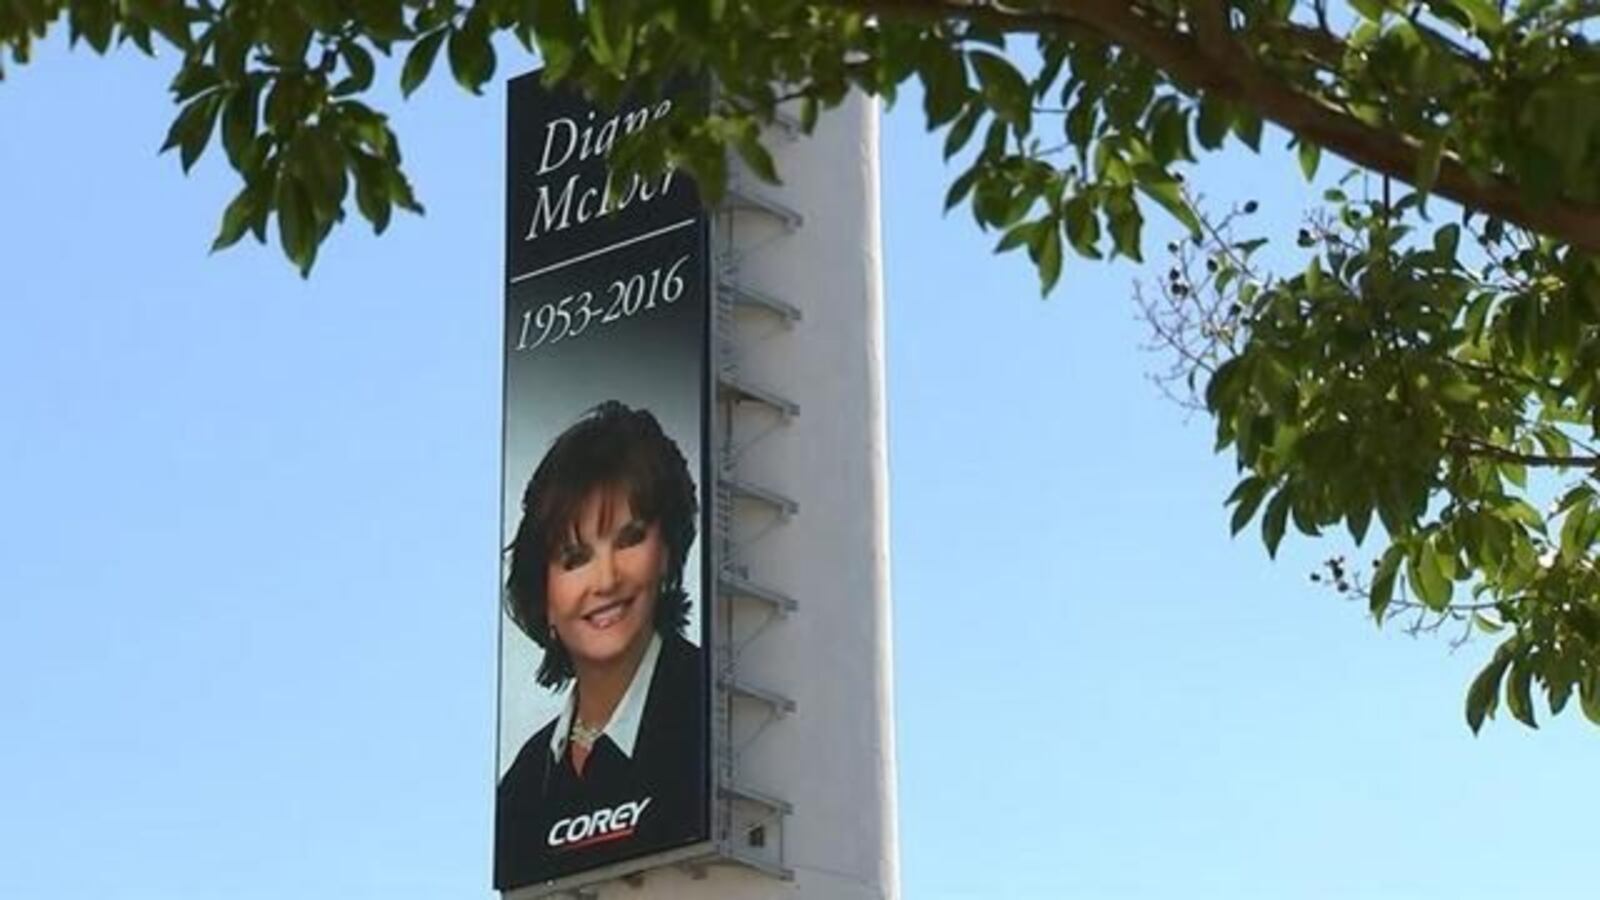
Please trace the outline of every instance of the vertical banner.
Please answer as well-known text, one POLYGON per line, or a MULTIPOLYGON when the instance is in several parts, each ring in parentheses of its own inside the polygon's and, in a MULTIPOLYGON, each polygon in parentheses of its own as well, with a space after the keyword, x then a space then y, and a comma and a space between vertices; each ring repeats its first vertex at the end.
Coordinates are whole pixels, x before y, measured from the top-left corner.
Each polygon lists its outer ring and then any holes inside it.
POLYGON ((535 73, 510 81, 507 161, 501 634, 494 884, 501 891, 563 879, 710 839, 710 710, 706 595, 709 573, 709 298, 708 224, 692 182, 676 172, 648 178, 615 175, 606 159, 616 140, 671 110, 671 98, 637 98, 612 111, 596 109, 578 96, 545 88, 535 73))

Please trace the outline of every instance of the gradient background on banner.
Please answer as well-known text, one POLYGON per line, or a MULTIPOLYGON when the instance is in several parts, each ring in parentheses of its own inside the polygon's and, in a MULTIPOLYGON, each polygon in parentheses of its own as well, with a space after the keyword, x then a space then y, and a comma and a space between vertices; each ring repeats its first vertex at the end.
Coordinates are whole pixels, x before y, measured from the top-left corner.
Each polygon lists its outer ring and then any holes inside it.
MULTIPOLYGON (((709 340, 708 227, 693 183, 683 176, 656 179, 611 214, 581 223, 576 217, 583 192, 607 189, 605 154, 564 153, 567 138, 590 144, 610 117, 570 94, 548 92, 532 73, 509 83, 505 214, 504 399, 500 547, 509 547, 521 519, 521 498, 530 477, 556 438, 589 410, 610 399, 651 412, 682 453, 699 490, 698 534, 686 557, 682 581, 690 604, 683 635, 695 645, 705 646, 703 607, 709 497, 706 460, 709 340), (557 304, 573 318, 551 329, 537 325, 549 304, 557 304), (535 218, 542 197, 547 212, 566 195, 562 216, 535 218)), ((506 616, 501 606, 496 777, 502 777, 528 739, 561 712, 572 686, 553 692, 534 680, 544 652, 506 616)), ((702 698, 701 728, 673 738, 699 742, 700 771, 681 773, 709 785, 709 699, 702 698)), ((660 110, 664 102, 624 103, 614 115, 660 110)), ((667 848, 641 845, 633 859, 667 848)), ((505 583, 509 559, 502 551, 500 585, 505 583)))
MULTIPOLYGON (((592 407, 608 399, 649 410, 682 451, 699 488, 703 512, 707 502, 701 445, 707 297, 691 271, 683 295, 676 301, 603 326, 597 317, 578 337, 524 351, 514 352, 523 310, 589 287, 601 304, 602 286, 633 272, 668 266, 686 252, 703 259, 699 228, 687 228, 516 285, 507 308, 507 351, 502 524, 502 548, 510 545, 521 517, 520 500, 533 471, 556 437, 592 407)), ((502 613, 500 733, 497 772, 502 775, 525 740, 561 711, 566 694, 545 690, 533 680, 543 652, 502 613)), ((683 577, 691 609, 684 636, 701 645, 701 548, 706 545, 702 533, 691 548, 683 577)))

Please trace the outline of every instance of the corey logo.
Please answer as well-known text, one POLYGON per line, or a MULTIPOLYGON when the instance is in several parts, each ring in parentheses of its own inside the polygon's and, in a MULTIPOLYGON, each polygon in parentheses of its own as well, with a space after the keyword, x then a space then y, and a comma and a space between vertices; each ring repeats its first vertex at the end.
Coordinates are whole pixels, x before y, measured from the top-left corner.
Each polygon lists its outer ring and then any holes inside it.
POLYGON ((599 809, 583 815, 560 819, 553 824, 547 836, 548 847, 571 850, 628 837, 633 834, 652 798, 646 797, 640 800, 625 802, 614 807, 599 809))

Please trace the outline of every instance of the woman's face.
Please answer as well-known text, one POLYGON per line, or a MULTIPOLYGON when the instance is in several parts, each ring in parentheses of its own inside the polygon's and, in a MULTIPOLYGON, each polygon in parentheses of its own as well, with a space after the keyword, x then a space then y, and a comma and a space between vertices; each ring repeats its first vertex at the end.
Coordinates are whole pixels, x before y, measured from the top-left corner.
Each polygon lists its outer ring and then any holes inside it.
POLYGON ((636 660, 650 638, 660 585, 667 563, 667 554, 658 523, 637 519, 624 489, 595 489, 581 504, 572 527, 553 549, 547 567, 547 616, 578 671, 636 660))

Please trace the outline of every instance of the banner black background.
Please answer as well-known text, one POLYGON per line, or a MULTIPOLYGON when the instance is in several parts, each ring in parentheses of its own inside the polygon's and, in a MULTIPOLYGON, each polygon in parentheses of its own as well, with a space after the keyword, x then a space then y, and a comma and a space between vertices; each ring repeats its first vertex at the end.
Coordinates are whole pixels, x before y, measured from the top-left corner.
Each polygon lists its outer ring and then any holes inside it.
MULTIPOLYGON (((544 88, 535 72, 510 81, 507 143, 505 357, 502 537, 508 546, 521 514, 520 497, 530 475, 553 439, 588 409, 607 399, 650 410, 683 451, 698 482, 701 510, 698 539, 683 572, 692 608, 687 638, 701 647, 702 684, 708 683, 706 593, 712 580, 709 568, 709 285, 708 226, 692 181, 680 173, 642 181, 624 209, 605 197, 607 166, 601 153, 579 160, 584 135, 599 137, 613 114, 592 108, 581 97, 544 88), (569 159, 541 174, 541 164, 560 162, 569 138, 577 139, 569 159), (580 223, 580 203, 592 217, 580 223)), ((525 853, 497 837, 497 887, 503 890, 580 873, 597 866, 638 858, 710 838, 709 695, 702 692, 691 732, 673 737, 697 764, 680 778, 699 787, 696 809, 651 811, 674 818, 668 831, 563 854, 528 846, 522 864, 504 868, 505 856, 525 853)), ((528 737, 560 712, 564 700, 532 681, 541 650, 508 620, 502 620, 499 770, 502 776, 528 737)), ((617 116, 654 112, 662 100, 622 104, 617 116)))

